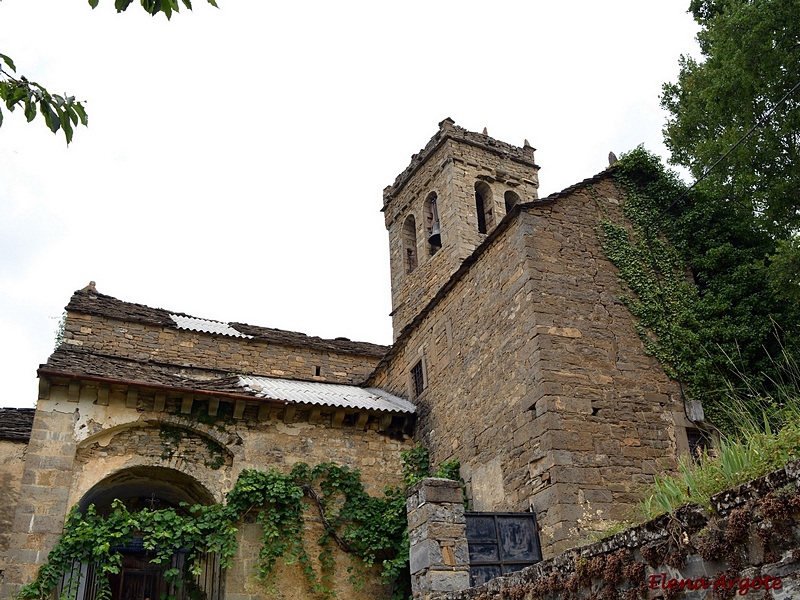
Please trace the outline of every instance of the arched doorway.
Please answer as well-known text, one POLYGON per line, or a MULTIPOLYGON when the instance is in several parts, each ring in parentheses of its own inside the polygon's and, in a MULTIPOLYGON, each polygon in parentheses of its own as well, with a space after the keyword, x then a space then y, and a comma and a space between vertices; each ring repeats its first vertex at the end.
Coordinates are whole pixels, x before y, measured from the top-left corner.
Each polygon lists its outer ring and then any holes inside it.
MULTIPOLYGON (((181 600, 196 598, 207 600, 221 600, 223 596, 223 582, 218 557, 212 554, 205 555, 200 565, 200 574, 191 578, 186 585, 177 587, 167 582, 163 574, 169 569, 184 570, 186 551, 176 551, 168 564, 152 564, 153 553, 145 548, 141 537, 134 534, 130 541, 115 548, 122 556, 119 572, 107 575, 111 590, 111 600, 157 600, 165 596, 181 600)), ((210 492, 192 477, 176 470, 162 467, 137 466, 122 470, 100 481, 87 492, 78 504, 79 511, 84 512, 93 504, 98 515, 106 515, 112 510, 112 502, 119 500, 132 512, 147 508, 154 510, 171 508, 180 513, 187 511, 183 505, 208 504, 216 502, 210 492)), ((73 564, 72 571, 64 576, 58 598, 64 592, 78 600, 95 600, 98 589, 97 579, 94 564, 73 564)))

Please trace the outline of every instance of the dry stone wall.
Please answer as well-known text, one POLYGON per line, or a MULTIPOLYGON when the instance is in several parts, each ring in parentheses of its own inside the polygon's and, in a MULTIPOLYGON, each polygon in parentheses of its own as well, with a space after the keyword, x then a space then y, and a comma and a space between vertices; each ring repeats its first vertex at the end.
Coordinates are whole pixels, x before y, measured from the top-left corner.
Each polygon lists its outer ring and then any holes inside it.
POLYGON ((433 462, 459 459, 473 511, 526 511, 532 504, 541 524, 544 556, 553 556, 571 545, 575 539, 624 515, 634 501, 636 488, 651 481, 653 473, 673 468, 678 451, 687 448, 682 409, 675 384, 670 382, 655 359, 646 356, 630 315, 620 299, 622 293, 614 267, 604 258, 595 230, 604 212, 617 211, 622 197, 609 178, 601 177, 592 183, 593 193, 581 187, 560 198, 522 206, 518 214, 509 216, 465 264, 409 331, 400 337, 370 383, 398 394, 415 395, 409 372, 419 360, 424 364, 426 388, 414 400, 418 407, 418 438, 430 448, 433 462))

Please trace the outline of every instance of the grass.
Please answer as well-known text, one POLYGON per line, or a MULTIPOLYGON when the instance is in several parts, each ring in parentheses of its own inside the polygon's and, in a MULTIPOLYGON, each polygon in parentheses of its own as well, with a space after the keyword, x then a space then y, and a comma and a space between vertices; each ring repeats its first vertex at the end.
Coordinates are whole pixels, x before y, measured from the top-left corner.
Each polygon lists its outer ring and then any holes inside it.
POLYGON ((688 456, 680 457, 677 475, 657 478, 646 492, 644 499, 637 508, 637 520, 646 521, 689 502, 709 506, 712 495, 764 475, 800 458, 800 393, 781 398, 780 404, 767 397, 756 399, 751 396, 744 401, 738 396, 732 396, 728 409, 737 420, 740 429, 737 434, 722 437, 719 447, 694 459, 688 456), (756 419, 754 407, 761 407, 761 415, 756 419))

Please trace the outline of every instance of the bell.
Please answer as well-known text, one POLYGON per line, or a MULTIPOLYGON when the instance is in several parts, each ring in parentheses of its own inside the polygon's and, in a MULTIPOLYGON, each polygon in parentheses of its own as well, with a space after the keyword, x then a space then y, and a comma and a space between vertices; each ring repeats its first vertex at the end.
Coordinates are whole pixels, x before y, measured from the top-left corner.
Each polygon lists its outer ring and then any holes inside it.
POLYGON ((441 242, 440 227, 438 220, 433 223, 431 228, 428 240, 431 245, 436 246, 441 246, 441 242))

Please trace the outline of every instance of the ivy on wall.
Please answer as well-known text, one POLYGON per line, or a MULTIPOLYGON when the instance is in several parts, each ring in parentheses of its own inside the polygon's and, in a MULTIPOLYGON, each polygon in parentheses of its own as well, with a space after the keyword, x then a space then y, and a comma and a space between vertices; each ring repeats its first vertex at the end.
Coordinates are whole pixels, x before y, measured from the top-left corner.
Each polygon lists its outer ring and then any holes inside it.
POLYGON ((622 208, 626 220, 622 223, 607 211, 598 232, 605 254, 619 270, 620 278, 630 293, 622 299, 637 320, 637 330, 649 353, 658 358, 669 375, 681 379, 691 399, 702 400, 707 418, 726 434, 738 433, 741 415, 730 414, 731 394, 737 396, 751 416, 760 416, 766 402, 779 408, 784 402, 783 393, 798 384, 792 356, 800 352, 800 305, 797 301, 796 250, 770 235, 753 215, 742 208, 736 199, 718 199, 699 187, 689 190, 676 174, 667 170, 656 156, 638 148, 624 156, 615 166, 614 179, 627 195, 622 208))
MULTIPOLYGON (((357 589, 364 585, 366 571, 376 565, 380 568, 382 583, 391 587, 392 597, 397 600, 405 599, 411 594, 408 567, 409 550, 404 489, 388 486, 381 497, 370 496, 365 490, 358 470, 325 462, 314 467, 297 462, 290 472, 244 470, 223 504, 183 506, 181 511, 171 508, 132 512, 119 500, 114 501, 108 514, 102 517, 91 505, 83 515, 75 506, 69 513, 62 536, 33 582, 23 587, 17 596, 21 600, 48 600, 64 575, 71 572, 74 563, 96 564, 97 600, 109 600, 111 591, 107 575, 120 572, 123 548, 135 538, 140 538, 154 565, 168 565, 173 555, 180 550, 185 553, 184 569, 165 569, 164 580, 177 586, 191 585, 193 576, 200 575, 200 559, 208 552, 219 556, 221 568, 229 569, 237 552, 236 525, 252 514, 262 529, 259 559, 255 575, 268 589, 275 586, 275 568, 279 560, 287 564, 299 563, 306 577, 311 591, 323 597, 335 597, 332 578, 336 565, 334 545, 351 556, 350 581, 357 589), (323 534, 316 540, 319 548, 316 568, 304 538, 306 515, 309 510, 317 514, 323 526, 323 534)), ((429 474, 428 450, 419 445, 403 454, 405 483, 409 485, 429 474)), ((458 462, 451 461, 442 465, 435 475, 458 478, 458 462)), ((76 594, 75 585, 66 587, 68 596, 76 594)))
POLYGON ((687 278, 687 267, 684 259, 662 234, 659 225, 661 207, 665 207, 685 189, 681 182, 662 169, 654 172, 653 157, 640 147, 617 162, 615 180, 626 192, 627 199, 622 208, 628 223, 616 223, 609 215, 600 222, 600 234, 603 250, 606 256, 619 270, 620 277, 631 293, 621 298, 637 321, 636 329, 648 352, 657 358, 671 377, 687 378, 687 355, 696 349, 698 341, 691 336, 694 317, 693 306, 697 296, 696 288, 687 278))

